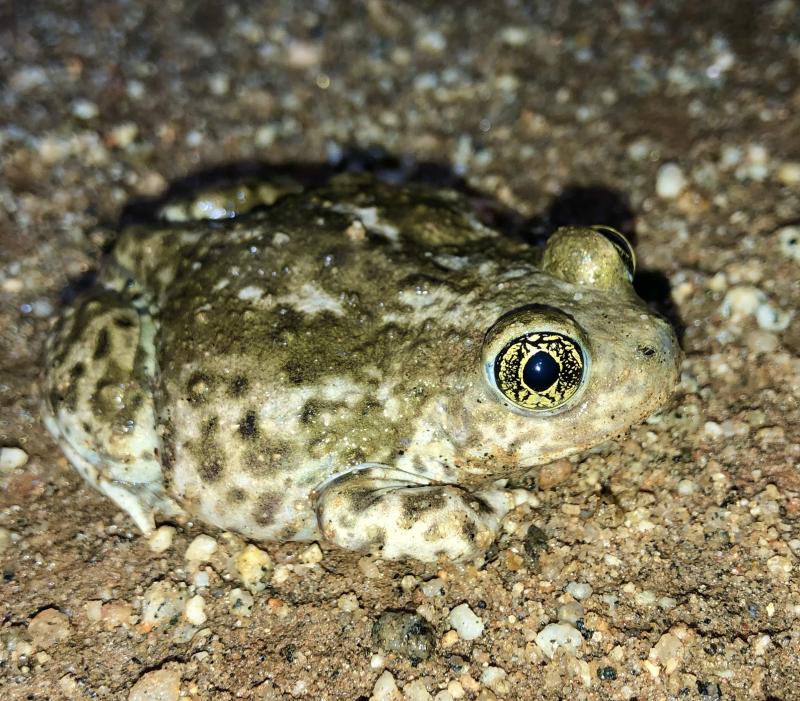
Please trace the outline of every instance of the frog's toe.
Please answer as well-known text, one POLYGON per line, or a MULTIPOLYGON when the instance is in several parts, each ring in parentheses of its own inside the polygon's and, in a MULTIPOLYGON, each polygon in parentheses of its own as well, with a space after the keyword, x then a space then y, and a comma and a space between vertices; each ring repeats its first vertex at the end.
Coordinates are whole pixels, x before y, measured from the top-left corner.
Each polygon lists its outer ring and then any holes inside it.
POLYGON ((451 484, 431 484, 416 475, 391 468, 370 465, 345 474, 330 482, 321 490, 317 502, 317 514, 320 528, 326 538, 344 548, 356 550, 377 549, 384 559, 411 557, 425 561, 433 561, 442 556, 455 560, 462 560, 477 556, 489 546, 496 536, 501 519, 514 504, 514 496, 502 489, 492 489, 474 493, 451 484))

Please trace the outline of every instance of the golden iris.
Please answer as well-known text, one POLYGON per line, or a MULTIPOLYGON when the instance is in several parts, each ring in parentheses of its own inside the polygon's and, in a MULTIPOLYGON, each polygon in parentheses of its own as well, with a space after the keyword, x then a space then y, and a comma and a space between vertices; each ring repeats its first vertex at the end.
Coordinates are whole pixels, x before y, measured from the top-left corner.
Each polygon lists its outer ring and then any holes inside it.
POLYGON ((518 338, 506 345, 496 358, 494 365, 495 380, 498 388, 513 404, 526 409, 544 410, 557 408, 567 402, 579 388, 583 379, 585 365, 583 353, 578 343, 567 335, 551 332, 534 332, 518 338))

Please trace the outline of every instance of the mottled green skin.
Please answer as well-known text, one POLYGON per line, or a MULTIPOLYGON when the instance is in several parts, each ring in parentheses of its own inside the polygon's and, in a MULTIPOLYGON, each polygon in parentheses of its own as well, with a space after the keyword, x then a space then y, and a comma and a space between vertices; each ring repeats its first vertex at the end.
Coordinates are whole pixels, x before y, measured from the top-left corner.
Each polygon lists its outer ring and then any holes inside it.
MULTIPOLYGON (((507 478, 620 433, 664 403, 676 381, 679 353, 672 330, 637 298, 613 245, 597 244, 598 234, 580 229, 568 245, 591 249, 592 285, 563 279, 574 251, 548 251, 560 278, 542 271, 538 249, 504 239, 478 222, 460 194, 421 187, 391 187, 366 178, 344 177, 319 190, 285 197, 272 206, 220 224, 206 221, 124 232, 102 277, 107 289, 92 313, 85 305, 63 322, 53 339, 48 385, 50 427, 86 478, 101 486, 107 474, 139 503, 147 528, 154 512, 180 512, 262 540, 319 537, 315 501, 330 478, 366 465, 390 466, 417 477, 419 484, 446 483, 471 489, 507 478), (590 369, 574 400, 555 411, 532 413, 510 406, 490 383, 492 355, 516 324, 564 331, 584 343, 590 369), (156 333, 137 353, 131 349, 130 326, 113 320, 126 315, 156 333), (117 390, 111 401, 99 390, 102 379, 117 390), (528 310, 494 327, 498 319, 519 308, 528 310), (136 464, 147 463, 146 479, 136 479, 136 464), (108 434, 131 449, 111 450, 108 434), (88 374, 74 375, 76 362, 94 370, 88 374), (158 465, 163 469, 163 485, 151 478, 158 465), (155 446, 133 440, 150 432, 155 446)), ((428 515, 431 534, 447 530, 436 519, 442 496, 430 493, 404 501, 398 527, 428 515)), ((335 507, 341 529, 356 535, 362 511, 376 501, 371 492, 349 492, 335 507)))

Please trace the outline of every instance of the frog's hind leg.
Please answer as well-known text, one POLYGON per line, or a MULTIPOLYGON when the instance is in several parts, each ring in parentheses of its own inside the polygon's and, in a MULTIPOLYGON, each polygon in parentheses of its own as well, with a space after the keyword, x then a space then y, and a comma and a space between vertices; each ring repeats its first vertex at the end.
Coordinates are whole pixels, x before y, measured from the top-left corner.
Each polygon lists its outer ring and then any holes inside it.
POLYGON ((84 478, 128 513, 143 532, 154 529, 154 515, 176 516, 182 511, 166 494, 160 460, 160 441, 156 431, 154 401, 155 370, 154 346, 155 324, 145 309, 136 309, 123 295, 103 289, 65 313, 48 345, 45 385, 45 425, 59 443, 68 459, 84 478))
POLYGON ((317 515, 320 528, 326 538, 344 548, 356 550, 378 548, 382 557, 389 559, 408 557, 431 562, 441 556, 456 560, 464 560, 479 555, 494 541, 503 516, 516 505, 514 492, 493 488, 472 492, 451 484, 432 483, 420 476, 394 468, 375 465, 364 465, 344 474, 321 486, 317 500, 317 515))

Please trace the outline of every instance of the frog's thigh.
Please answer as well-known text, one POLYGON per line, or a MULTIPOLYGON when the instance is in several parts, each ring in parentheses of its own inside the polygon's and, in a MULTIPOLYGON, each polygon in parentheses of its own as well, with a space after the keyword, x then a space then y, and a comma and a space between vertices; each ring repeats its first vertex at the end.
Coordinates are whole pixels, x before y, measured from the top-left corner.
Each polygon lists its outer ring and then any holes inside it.
POLYGON ((328 540, 348 549, 379 548, 382 557, 389 559, 408 557, 426 561, 436 560, 441 554, 452 559, 466 559, 482 553, 495 539, 502 516, 515 505, 513 494, 501 488, 470 492, 452 484, 431 484, 422 477, 393 468, 380 466, 362 466, 337 478, 323 486, 317 500, 317 515, 320 529, 328 540))
POLYGON ((159 457, 159 442, 156 430, 153 396, 153 378, 155 373, 154 342, 155 326, 149 314, 130 305, 127 300, 115 292, 103 291, 85 300, 65 315, 48 348, 46 388, 46 426, 58 441, 71 463, 85 479, 129 513, 139 528, 146 532, 154 528, 154 514, 177 515, 181 510, 165 493, 159 457))

